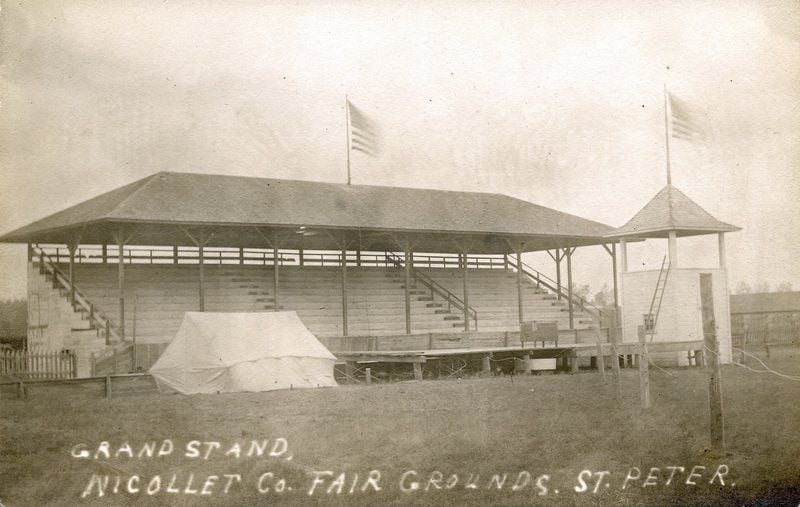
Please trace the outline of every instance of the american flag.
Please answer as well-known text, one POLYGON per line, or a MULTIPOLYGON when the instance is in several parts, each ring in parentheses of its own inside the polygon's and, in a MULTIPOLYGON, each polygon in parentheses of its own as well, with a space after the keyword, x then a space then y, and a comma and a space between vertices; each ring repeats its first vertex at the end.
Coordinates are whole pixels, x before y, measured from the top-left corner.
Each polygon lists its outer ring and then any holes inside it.
POLYGON ((348 100, 347 101, 350 137, 351 144, 350 149, 354 151, 359 151, 371 156, 377 156, 380 152, 380 134, 376 124, 359 109, 348 100))
POLYGON ((703 137, 703 132, 699 129, 695 119, 695 115, 690 106, 670 93, 668 93, 668 98, 671 123, 671 136, 680 139, 693 140, 703 137))

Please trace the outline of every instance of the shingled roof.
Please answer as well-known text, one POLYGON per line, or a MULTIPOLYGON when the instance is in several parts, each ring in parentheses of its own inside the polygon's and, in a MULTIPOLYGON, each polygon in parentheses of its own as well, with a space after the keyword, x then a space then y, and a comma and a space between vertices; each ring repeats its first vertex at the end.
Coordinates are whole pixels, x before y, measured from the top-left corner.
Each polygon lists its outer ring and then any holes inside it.
POLYGON ((674 231, 680 236, 688 236, 722 232, 731 232, 741 230, 739 227, 719 221, 675 187, 668 184, 643 208, 628 222, 607 235, 607 237, 659 238, 668 236, 669 232, 674 231))
MULTIPOLYGON (((169 244, 163 226, 173 225, 240 228, 255 226, 273 228, 308 228, 416 233, 441 236, 451 234, 509 237, 526 241, 525 250, 552 248, 557 243, 564 246, 608 242, 603 237, 613 229, 606 225, 504 195, 497 194, 327 183, 306 181, 170 172, 161 172, 91 199, 42 219, 0 237, 0 242, 64 243, 69 233, 81 230, 82 242, 109 242, 109 230, 121 224, 136 225, 139 231, 136 242, 140 244, 169 244), (536 238, 550 242, 532 245, 536 238)), ((491 248, 484 238, 484 251, 501 249, 499 239, 491 248)), ((224 246, 237 246, 232 235, 226 240, 234 242, 224 246)), ((224 234, 215 236, 219 242, 224 234)))

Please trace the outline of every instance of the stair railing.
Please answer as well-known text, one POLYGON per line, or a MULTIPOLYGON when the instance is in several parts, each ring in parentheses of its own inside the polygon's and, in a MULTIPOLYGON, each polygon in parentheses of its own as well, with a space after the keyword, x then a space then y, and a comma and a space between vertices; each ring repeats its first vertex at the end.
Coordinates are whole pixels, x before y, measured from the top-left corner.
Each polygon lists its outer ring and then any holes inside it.
MULTIPOLYGON (((447 302, 449 311, 452 311, 453 306, 463 313, 465 306, 465 302, 429 276, 419 271, 412 266, 410 266, 411 273, 415 280, 420 282, 429 289, 433 298, 434 294, 439 296, 447 302)), ((405 260, 391 252, 386 252, 386 258, 396 267, 404 267, 405 260)), ((478 314, 476 310, 470 306, 466 306, 469 315, 474 322, 476 332, 478 329, 478 314)))
POLYGON ((96 306, 80 291, 76 285, 70 283, 69 278, 63 273, 43 250, 39 245, 32 245, 32 251, 33 255, 38 258, 40 271, 42 274, 49 273, 55 282, 70 293, 74 293, 74 303, 81 308, 82 311, 87 314, 90 324, 96 329, 103 330, 107 345, 112 342, 112 338, 118 342, 122 341, 117 329, 117 325, 96 306))
MULTIPOLYGON (((517 265, 515 260, 511 256, 508 260, 509 266, 519 270, 532 282, 537 284, 537 287, 543 286, 565 299, 569 299, 570 295, 569 290, 565 291, 563 287, 559 290, 558 283, 525 263, 521 261, 521 267, 517 265)), ((577 305, 581 311, 585 311, 598 319, 602 319, 609 316, 604 311, 584 298, 576 294, 571 293, 573 303, 577 305)))

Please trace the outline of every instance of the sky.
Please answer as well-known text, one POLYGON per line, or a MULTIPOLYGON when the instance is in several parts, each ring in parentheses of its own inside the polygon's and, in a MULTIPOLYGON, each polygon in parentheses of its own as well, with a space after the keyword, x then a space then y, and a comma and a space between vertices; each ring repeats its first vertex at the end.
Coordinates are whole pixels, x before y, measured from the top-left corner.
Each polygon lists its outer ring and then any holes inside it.
MULTIPOLYGON (((380 157, 352 154, 352 183, 502 193, 620 227, 665 185, 664 87, 689 105, 705 137, 695 142, 671 140, 673 184, 717 218, 744 228, 726 237, 730 285, 789 282, 800 291, 800 128, 800 4, 795 1, 742 1, 382 2, 164 2, 75 0, 0 4, 0 232, 4 233, 106 191, 162 170, 346 182, 345 94, 380 127, 384 141, 380 157)), ((611 260, 601 247, 579 248, 573 260, 576 283, 590 285, 593 292, 611 281, 611 260)), ((25 247, 0 244, 0 300, 25 295, 25 247)), ((710 267, 717 265, 715 236, 678 240, 680 265, 710 267)), ((633 246, 628 257, 632 270, 659 267, 666 242, 653 240, 633 246)), ((526 261, 550 274, 554 263, 545 254, 529 254, 526 261)))

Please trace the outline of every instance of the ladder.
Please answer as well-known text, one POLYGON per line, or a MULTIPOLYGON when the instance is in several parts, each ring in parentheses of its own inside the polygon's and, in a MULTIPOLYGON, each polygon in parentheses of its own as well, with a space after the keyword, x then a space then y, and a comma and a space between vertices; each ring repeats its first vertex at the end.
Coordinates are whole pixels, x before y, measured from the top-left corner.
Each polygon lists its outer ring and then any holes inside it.
POLYGON ((667 262, 667 256, 665 256, 662 263, 657 282, 653 295, 648 315, 653 317, 652 325, 649 330, 646 328, 646 335, 650 335, 649 342, 653 341, 656 330, 659 315, 665 288, 670 270, 670 266, 667 262))

